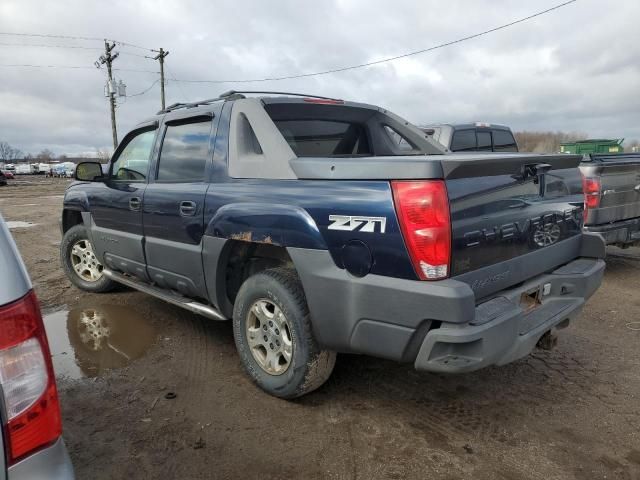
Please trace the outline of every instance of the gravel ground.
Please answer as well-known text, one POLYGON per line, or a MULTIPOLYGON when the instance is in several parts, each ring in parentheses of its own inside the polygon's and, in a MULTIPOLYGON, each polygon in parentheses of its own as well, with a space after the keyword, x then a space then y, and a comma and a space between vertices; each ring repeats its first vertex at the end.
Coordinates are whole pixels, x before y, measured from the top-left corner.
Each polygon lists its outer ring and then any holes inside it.
POLYGON ((104 295, 85 294, 70 285, 60 269, 58 249, 61 237, 58 224, 66 180, 22 177, 0 189, 0 211, 6 220, 30 222, 35 225, 12 228, 43 307, 53 348, 64 419, 64 434, 79 479, 158 478, 296 478, 533 479, 640 479, 640 294, 640 249, 609 249, 604 283, 574 324, 559 333, 559 344, 553 351, 536 351, 527 358, 504 367, 457 376, 417 373, 409 366, 362 356, 341 355, 331 380, 317 392, 296 401, 282 401, 263 394, 244 376, 235 351, 230 323, 214 322, 127 289, 104 295))

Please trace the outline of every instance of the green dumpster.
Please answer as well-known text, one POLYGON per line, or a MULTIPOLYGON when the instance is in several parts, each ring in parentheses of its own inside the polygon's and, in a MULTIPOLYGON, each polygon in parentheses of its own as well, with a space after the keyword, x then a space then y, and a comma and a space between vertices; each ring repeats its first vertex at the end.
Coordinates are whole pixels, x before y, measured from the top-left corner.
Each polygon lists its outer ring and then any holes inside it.
POLYGON ((560 143, 560 153, 580 154, 601 153, 622 153, 624 150, 622 146, 624 139, 588 139, 590 140, 585 140, 573 142, 560 143))

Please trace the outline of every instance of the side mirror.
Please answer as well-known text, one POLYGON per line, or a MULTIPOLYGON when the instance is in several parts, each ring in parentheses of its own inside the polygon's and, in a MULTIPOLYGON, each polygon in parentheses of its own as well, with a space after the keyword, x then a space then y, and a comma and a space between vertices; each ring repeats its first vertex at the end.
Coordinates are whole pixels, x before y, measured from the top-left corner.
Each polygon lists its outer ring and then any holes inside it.
POLYGON ((98 162, 82 162, 77 165, 74 176, 76 180, 94 182, 99 181, 103 181, 104 179, 102 168, 102 165, 98 162))

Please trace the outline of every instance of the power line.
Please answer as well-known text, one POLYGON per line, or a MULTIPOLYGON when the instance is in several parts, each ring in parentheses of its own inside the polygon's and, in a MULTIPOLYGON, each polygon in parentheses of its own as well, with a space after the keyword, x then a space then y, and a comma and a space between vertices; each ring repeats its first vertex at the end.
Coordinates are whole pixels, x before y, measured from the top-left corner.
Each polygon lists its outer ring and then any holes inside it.
MULTIPOLYGON (((176 86, 177 86, 182 96, 186 101, 187 97, 187 96, 182 88, 182 87, 179 82, 176 82, 176 86)), ((175 76, 168 66, 166 66, 167 72, 171 80, 176 80, 175 76)))
MULTIPOLYGON (((0 64, 0 68, 7 67, 15 67, 38 68, 48 68, 71 69, 88 69, 95 70, 95 67, 89 66, 81 66, 59 65, 49 65, 27 64, 0 64)), ((141 73, 147 73, 158 74, 158 71, 136 69, 122 68, 114 68, 113 71, 123 71, 141 73)))
MULTIPOLYGON (((431 47, 410 52, 374 61, 344 67, 340 67, 322 71, 254 79, 205 80, 198 80, 178 79, 173 77, 173 81, 179 83, 206 83, 211 84, 234 83, 247 83, 285 80, 318 76, 347 71, 376 65, 429 52, 473 39, 519 24, 577 2, 577 0, 569 0, 562 3, 530 15, 496 27, 431 47)), ((103 41, 104 39, 96 37, 90 37, 44 34, 0 32, 0 35, 12 36, 52 38, 60 38, 78 40, 103 41)), ((81 69, 92 68, 88 66, 33 65, 29 64, 0 64, 0 67, 60 68, 73 69, 81 69)), ((120 45, 154 52, 154 50, 126 42, 110 40, 120 45)), ((129 69, 119 69, 117 70, 145 73, 159 73, 153 71, 129 69)), ((138 56, 146 58, 154 58, 145 56, 128 53, 130 55, 138 56)))
POLYGON ((565 6, 576 2, 578 0, 569 0, 562 3, 536 13, 490 29, 431 47, 410 52, 378 60, 344 67, 340 67, 322 71, 300 74, 294 74, 282 76, 254 79, 222 80, 196 80, 174 79, 175 82, 192 83, 209 83, 213 84, 226 83, 249 83, 256 82, 277 81, 301 78, 324 75, 352 70, 367 67, 429 52, 473 39, 516 25, 561 8, 565 6))
POLYGON ((103 38, 95 37, 72 36, 66 35, 42 34, 23 33, 5 32, 0 32, 0 35, 7 36, 33 37, 46 38, 57 38, 78 40, 93 41, 103 41, 103 38))
POLYGON ((125 46, 139 49, 149 51, 153 51, 152 49, 144 47, 134 44, 128 42, 120 41, 113 39, 109 39, 97 37, 77 36, 66 35, 48 34, 21 33, 11 32, 0 32, 0 35, 5 36, 31 37, 46 38, 50 38, 67 39, 87 41, 98 41, 102 42, 106 40, 113 42, 121 46, 125 46))
POLYGON ((156 79, 148 88, 138 93, 125 96, 128 97, 126 98, 133 97, 143 95, 152 89, 160 80, 161 79, 156 79))
POLYGON ((73 69, 88 69, 95 70, 95 67, 87 66, 78 66, 56 65, 46 65, 24 64, 0 64, 0 68, 3 67, 17 67, 40 68, 50 68, 73 69))
MULTIPOLYGON (((31 44, 25 43, 21 44, 17 43, 8 43, 0 42, 0 47, 27 47, 48 48, 71 49, 78 49, 87 50, 102 51, 104 48, 96 47, 89 47, 77 45, 59 45, 37 44, 31 44)), ((141 58, 153 59, 154 58, 149 56, 125 51, 120 51, 119 53, 124 55, 133 56, 141 58)))
POLYGON ((57 45, 35 44, 28 44, 6 43, 0 43, 0 46, 13 47, 26 47, 59 48, 79 49, 92 50, 102 50, 102 48, 96 47, 77 46, 71 45, 57 45))
POLYGON ((147 51, 154 52, 154 50, 149 48, 140 46, 138 45, 120 41, 116 40, 111 40, 121 46, 125 46, 133 48, 135 48, 147 51))

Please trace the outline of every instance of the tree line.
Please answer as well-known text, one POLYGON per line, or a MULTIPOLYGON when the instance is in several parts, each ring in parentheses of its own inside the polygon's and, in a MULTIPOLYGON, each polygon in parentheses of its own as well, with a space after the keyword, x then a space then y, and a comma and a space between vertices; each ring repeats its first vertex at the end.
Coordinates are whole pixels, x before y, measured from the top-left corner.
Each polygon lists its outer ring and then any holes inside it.
MULTIPOLYGON (((29 153, 25 153, 19 149, 12 146, 7 141, 0 141, 0 162, 5 163, 35 162, 48 163, 55 159, 56 160, 63 162, 67 160, 68 156, 64 154, 57 155, 51 150, 46 148, 35 155, 29 153)), ((102 163, 106 163, 110 160, 111 154, 109 150, 97 148, 92 158, 96 158, 102 163)))
MULTIPOLYGON (((560 152, 560 144, 563 143, 579 141, 588 139, 590 137, 586 133, 580 132, 544 131, 519 131, 514 133, 518 146, 519 150, 524 152, 545 153, 555 153, 560 152)), ((624 148, 626 152, 636 151, 640 145, 640 141, 636 140, 624 141, 624 148)))

